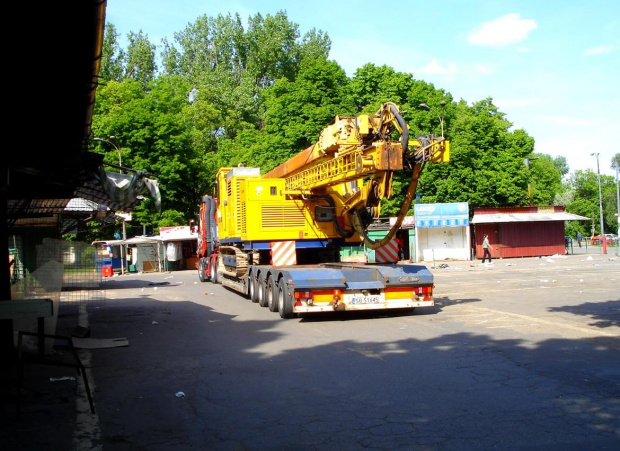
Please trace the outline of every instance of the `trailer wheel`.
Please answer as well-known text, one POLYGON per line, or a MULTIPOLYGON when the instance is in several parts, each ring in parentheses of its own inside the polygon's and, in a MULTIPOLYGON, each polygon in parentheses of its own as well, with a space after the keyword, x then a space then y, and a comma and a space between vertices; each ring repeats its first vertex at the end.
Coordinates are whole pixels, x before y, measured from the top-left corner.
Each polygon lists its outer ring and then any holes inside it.
POLYGON ((258 302, 261 307, 267 307, 266 286, 266 281, 265 281, 263 273, 260 273, 257 280, 257 294, 258 302))
POLYGON ((267 301, 268 307, 271 312, 278 312, 278 306, 276 297, 277 289, 277 285, 274 280, 272 275, 270 275, 267 281, 266 290, 267 301))
POLYGON ((211 258, 210 260, 210 264, 211 282, 215 284, 219 283, 217 271, 218 267, 218 259, 216 258, 211 258))
POLYGON ((258 298, 257 281, 252 272, 248 276, 248 288, 249 296, 250 300, 254 303, 258 303, 258 298))
POLYGON ((206 276, 206 271, 205 258, 201 258, 199 259, 198 272, 199 279, 201 282, 205 282, 209 279, 206 276))
POLYGON ((281 278, 278 283, 277 288, 277 298, 278 310, 281 318, 286 319, 294 317, 295 315, 293 312, 293 298, 291 294, 288 289, 288 287, 283 278, 281 278))

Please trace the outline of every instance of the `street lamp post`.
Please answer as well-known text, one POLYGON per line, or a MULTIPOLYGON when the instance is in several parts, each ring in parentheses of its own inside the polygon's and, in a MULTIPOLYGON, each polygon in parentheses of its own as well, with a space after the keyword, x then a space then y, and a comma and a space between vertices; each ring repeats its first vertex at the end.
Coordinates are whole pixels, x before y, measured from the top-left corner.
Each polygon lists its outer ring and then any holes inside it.
MULTIPOLYGON (((440 122, 441 130, 441 136, 444 137, 444 119, 443 114, 445 110, 446 101, 441 101, 440 104, 442 108, 442 115, 437 114, 440 122)), ((419 107, 428 111, 431 111, 431 107, 424 103, 420 103, 422 104, 419 104, 419 107)))
POLYGON ((534 160, 538 160, 540 158, 538 157, 529 157, 531 158, 526 158, 524 159, 524 163, 528 171, 527 173, 528 179, 528 195, 530 202, 530 206, 532 206, 533 205, 532 200, 532 193, 530 175, 529 171, 530 169, 530 162, 534 160))
MULTIPOLYGON (((115 140, 115 136, 111 135, 108 140, 97 137, 92 138, 94 141, 107 143, 114 147, 118 154, 119 166, 119 171, 122 175, 122 170, 121 149, 111 140, 115 140)), ((126 245, 121 245, 121 275, 124 275, 124 268, 125 264, 124 260, 126 260, 127 252, 126 245)), ((123 217, 122 222, 122 238, 124 242, 126 239, 126 231, 125 220, 123 217)))
POLYGON ((104 142, 109 144, 112 145, 117 152, 118 154, 119 165, 119 169, 122 174, 122 170, 120 170, 121 165, 122 167, 121 155, 121 151, 120 149, 114 142, 110 141, 115 139, 115 135, 111 135, 109 138, 110 140, 108 140, 96 137, 92 140, 99 142, 104 142))
POLYGON ((602 244, 603 254, 607 254, 607 241, 606 237, 604 233, 604 223, 603 212, 602 195, 600 175, 599 158, 599 153, 591 153, 591 156, 596 156, 597 162, 598 187, 599 194, 600 226, 600 236, 602 240, 602 244))

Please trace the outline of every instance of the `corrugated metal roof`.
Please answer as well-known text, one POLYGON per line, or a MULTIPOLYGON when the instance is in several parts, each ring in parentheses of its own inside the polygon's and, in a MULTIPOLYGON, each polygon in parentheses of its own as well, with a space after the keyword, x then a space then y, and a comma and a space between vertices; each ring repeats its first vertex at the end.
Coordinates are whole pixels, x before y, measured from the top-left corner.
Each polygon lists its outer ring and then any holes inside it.
POLYGON ((81 198, 72 198, 67 204, 64 210, 67 211, 76 211, 85 212, 96 211, 100 210, 99 204, 89 200, 81 198))
POLYGON ((124 245, 151 244, 158 243, 165 243, 175 241, 189 241, 198 240, 198 234, 182 235, 177 234, 175 235, 171 235, 167 236, 138 236, 131 238, 115 240, 105 240, 93 241, 91 245, 102 244, 106 244, 111 246, 124 245))
POLYGON ((554 221, 590 220, 590 218, 566 212, 557 212, 553 213, 507 213, 485 214, 475 214, 471 222, 473 224, 500 223, 529 222, 554 221))

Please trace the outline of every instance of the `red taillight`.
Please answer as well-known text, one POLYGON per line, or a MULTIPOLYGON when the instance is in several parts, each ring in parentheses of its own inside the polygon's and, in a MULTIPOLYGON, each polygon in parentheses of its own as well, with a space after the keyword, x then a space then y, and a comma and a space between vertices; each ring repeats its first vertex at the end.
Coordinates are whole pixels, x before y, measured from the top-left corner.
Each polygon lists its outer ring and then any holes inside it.
POLYGON ((313 302, 312 296, 312 292, 306 291, 294 291, 293 296, 295 301, 294 304, 296 306, 302 306, 304 302, 311 305, 313 302))
POLYGON ((425 294, 432 295, 432 286, 420 286, 414 288, 415 293, 419 295, 425 294))

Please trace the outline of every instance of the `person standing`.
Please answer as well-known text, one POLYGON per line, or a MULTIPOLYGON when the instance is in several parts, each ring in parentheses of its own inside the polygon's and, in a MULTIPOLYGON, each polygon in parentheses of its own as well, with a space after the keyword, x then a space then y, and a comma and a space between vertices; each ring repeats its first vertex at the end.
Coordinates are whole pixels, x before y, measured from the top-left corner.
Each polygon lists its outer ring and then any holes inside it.
POLYGON ((492 261, 492 257, 490 251, 490 249, 495 249, 490 245, 489 241, 488 236, 486 233, 483 238, 482 249, 483 247, 483 254, 482 263, 485 263, 485 259, 488 258, 490 264, 492 261))
POLYGON ((580 231, 578 231, 577 236, 578 246, 581 247, 582 237, 582 235, 580 231))
POLYGON ((404 238, 401 231, 398 231, 396 235, 396 241, 398 248, 398 256, 399 260, 404 260, 405 258, 405 243, 404 238))

